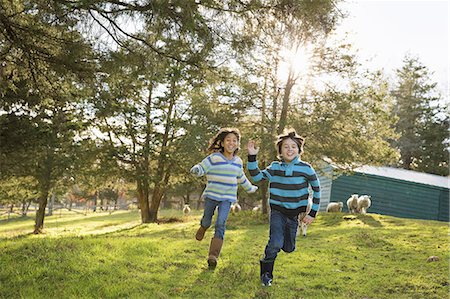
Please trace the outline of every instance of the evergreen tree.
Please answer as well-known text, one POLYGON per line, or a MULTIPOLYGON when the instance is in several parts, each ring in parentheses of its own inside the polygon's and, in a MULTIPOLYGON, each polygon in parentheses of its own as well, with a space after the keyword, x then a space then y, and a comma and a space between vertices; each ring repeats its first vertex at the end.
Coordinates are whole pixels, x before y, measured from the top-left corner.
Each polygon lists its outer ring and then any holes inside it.
POLYGON ((395 99, 395 104, 394 115, 399 118, 395 128, 396 132, 400 134, 400 138, 392 143, 400 152, 400 156, 399 166, 405 169, 423 171, 427 171, 438 174, 448 174, 448 170, 444 170, 448 165, 448 113, 443 113, 442 109, 435 108, 440 99, 436 91, 437 84, 432 82, 428 68, 421 63, 418 58, 406 56, 403 62, 403 66, 397 70, 397 85, 393 91, 393 95, 395 99))

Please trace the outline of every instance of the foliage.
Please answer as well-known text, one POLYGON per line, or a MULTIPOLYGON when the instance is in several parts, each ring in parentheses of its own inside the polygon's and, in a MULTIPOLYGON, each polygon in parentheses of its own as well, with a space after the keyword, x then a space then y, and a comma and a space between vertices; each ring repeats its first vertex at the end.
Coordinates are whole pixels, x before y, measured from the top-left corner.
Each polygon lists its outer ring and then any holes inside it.
MULTIPOLYGON (((398 137, 392 128, 398 118, 392 117, 393 99, 390 94, 388 82, 382 72, 370 72, 362 68, 351 46, 344 43, 329 44, 322 40, 312 51, 311 64, 308 73, 308 84, 303 86, 294 86, 289 97, 286 121, 287 126, 295 128, 299 134, 306 137, 305 152, 303 159, 315 164, 324 159, 350 169, 364 164, 383 165, 395 162, 398 155, 388 142, 398 137)), ((257 107, 261 117, 249 119, 250 127, 249 134, 260 139, 262 159, 275 160, 275 152, 272 145, 276 134, 282 127, 283 110, 286 103, 281 103, 276 75, 270 64, 266 68, 249 70, 254 76, 258 76, 262 79, 257 81, 259 94, 257 107), (260 129, 256 133, 252 124, 257 124, 260 129)))
POLYGON ((0 204, 4 205, 9 204, 13 204, 17 206, 24 202, 28 202, 34 200, 38 197, 37 190, 36 186, 37 184, 34 178, 29 176, 30 177, 11 177, 7 179, 0 181, 0 204))
POLYGON ((35 106, 43 98, 39 96, 45 93, 51 94, 59 89, 62 83, 59 78, 70 75, 74 76, 74 81, 80 82, 92 77, 92 53, 89 45, 83 39, 81 35, 76 29, 77 18, 73 15, 69 14, 55 1, 35 1, 31 2, 23 1, 0 1, 0 17, 2 21, 0 25, 0 63, 1 67, 0 78, 1 95, 10 94, 2 99, 2 106, 13 107, 19 103, 26 107, 28 103, 35 106))
POLYGON ((61 6, 47 1, 1 1, 0 18, 0 62, 2 66, 0 77, 1 92, 0 96, 1 122, 6 125, 1 130, 1 145, 0 162, 2 166, 2 177, 14 176, 32 176, 38 183, 37 190, 39 194, 40 211, 37 215, 35 232, 39 232, 43 227, 44 214, 48 196, 51 190, 56 188, 73 166, 72 162, 74 154, 79 151, 83 142, 77 135, 83 128, 83 110, 77 105, 82 97, 87 95, 87 87, 94 71, 93 56, 90 46, 75 27, 77 19, 63 10, 61 6))
POLYGON ((391 117, 392 105, 392 100, 390 96, 387 83, 380 74, 365 74, 368 83, 353 81, 349 91, 340 91, 332 89, 328 89, 322 92, 313 92, 310 98, 305 99, 298 107, 293 123, 298 132, 307 138, 305 149, 305 159, 315 161, 326 158, 339 165, 351 168, 364 164, 377 165, 383 165, 394 162, 398 155, 389 145, 388 141, 397 137, 391 127, 396 119, 391 117))
POLYGON ((450 140, 449 136, 450 120, 450 113, 448 107, 443 107, 439 106, 435 108, 430 107, 425 111, 423 127, 420 128, 419 133, 422 137, 420 149, 418 156, 415 162, 415 170, 418 171, 445 176, 449 176, 449 158, 450 140))
POLYGON ((440 99, 436 92, 436 83, 431 82, 429 71, 417 58, 406 56, 403 61, 403 66, 397 70, 397 83, 393 92, 396 102, 394 114, 399 120, 395 127, 396 130, 401 136, 398 142, 393 143, 399 150, 401 154, 401 158, 398 165, 402 168, 428 172, 443 175, 448 175, 449 156, 448 153, 449 148, 448 129, 449 114, 447 109, 440 108, 437 104, 440 99))

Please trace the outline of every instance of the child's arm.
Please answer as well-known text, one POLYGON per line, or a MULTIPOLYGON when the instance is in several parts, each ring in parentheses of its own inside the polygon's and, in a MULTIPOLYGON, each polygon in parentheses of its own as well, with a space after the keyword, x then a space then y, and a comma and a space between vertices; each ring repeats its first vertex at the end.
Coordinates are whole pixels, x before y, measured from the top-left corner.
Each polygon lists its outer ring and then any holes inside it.
POLYGON ((258 166, 258 163, 256 159, 256 156, 260 149, 255 146, 255 142, 251 140, 252 141, 249 141, 247 146, 248 150, 248 158, 247 169, 248 169, 253 181, 258 182, 265 179, 270 180, 271 176, 270 171, 270 166, 265 170, 261 171, 258 166))
POLYGON ((197 164, 195 165, 190 169, 190 173, 194 175, 194 176, 198 176, 199 177, 204 175, 205 173, 204 169, 199 165, 201 164, 197 164))
POLYGON ((237 178, 237 180, 238 184, 242 186, 246 192, 251 193, 253 193, 257 191, 258 189, 258 187, 254 185, 252 185, 246 176, 242 168, 241 168, 240 172, 237 178))
POLYGON ((208 157, 198 164, 194 165, 190 170, 190 174, 191 173, 194 175, 199 177, 204 175, 208 172, 211 167, 211 160, 209 155, 208 157))
POLYGON ((310 173, 308 173, 308 181, 311 187, 313 192, 313 196, 311 210, 308 215, 313 219, 316 215, 319 209, 320 202, 321 196, 320 187, 320 183, 316 173, 313 167, 311 165, 310 169, 310 173))

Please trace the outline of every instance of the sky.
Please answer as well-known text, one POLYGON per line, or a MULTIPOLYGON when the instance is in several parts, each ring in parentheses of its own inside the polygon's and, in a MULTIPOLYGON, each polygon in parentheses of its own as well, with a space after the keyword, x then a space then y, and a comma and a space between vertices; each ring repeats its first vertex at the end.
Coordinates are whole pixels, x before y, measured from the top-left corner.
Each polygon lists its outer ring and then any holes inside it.
POLYGON ((438 89, 448 101, 450 53, 449 53, 450 1, 414 0, 393 1, 381 0, 347 0, 339 5, 340 10, 347 13, 348 17, 342 21, 337 31, 339 36, 348 33, 347 41, 352 42, 354 48, 358 49, 358 55, 363 59, 371 59, 367 66, 372 69, 378 69, 382 68, 390 75, 394 76, 394 70, 401 67, 403 59, 407 53, 415 57, 432 72, 431 79, 438 84, 438 89))

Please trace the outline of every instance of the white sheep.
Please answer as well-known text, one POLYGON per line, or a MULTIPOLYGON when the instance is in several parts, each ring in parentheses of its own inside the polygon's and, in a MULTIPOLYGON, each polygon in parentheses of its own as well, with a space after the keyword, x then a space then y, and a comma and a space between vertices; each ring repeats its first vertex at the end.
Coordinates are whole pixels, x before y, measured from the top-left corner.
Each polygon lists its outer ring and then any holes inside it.
POLYGON ((183 214, 186 216, 190 214, 191 210, 189 204, 185 204, 183 210, 183 214))
POLYGON ((348 210, 352 214, 357 212, 358 204, 358 194, 352 194, 350 198, 347 200, 347 204, 348 210))
POLYGON ((312 202, 308 200, 308 204, 305 212, 301 212, 298 217, 298 225, 299 227, 297 231, 297 237, 300 233, 300 229, 302 231, 302 235, 306 237, 308 225, 302 221, 305 218, 306 214, 307 216, 311 210, 312 202))
POLYGON ((234 213, 232 214, 237 213, 241 211, 241 207, 238 202, 236 202, 232 204, 230 210, 231 208, 231 212, 234 213))
POLYGON ((260 205, 256 206, 251 210, 256 213, 260 211, 261 211, 262 207, 263 206, 260 205))
POLYGON ((363 195, 359 197, 357 203, 357 211, 363 214, 366 214, 367 210, 371 205, 371 197, 368 195, 363 195))
POLYGON ((341 202, 331 202, 327 204, 326 212, 341 212, 343 207, 343 203, 341 202))

